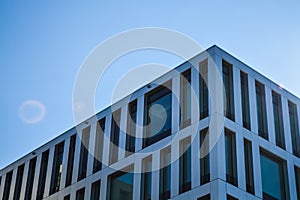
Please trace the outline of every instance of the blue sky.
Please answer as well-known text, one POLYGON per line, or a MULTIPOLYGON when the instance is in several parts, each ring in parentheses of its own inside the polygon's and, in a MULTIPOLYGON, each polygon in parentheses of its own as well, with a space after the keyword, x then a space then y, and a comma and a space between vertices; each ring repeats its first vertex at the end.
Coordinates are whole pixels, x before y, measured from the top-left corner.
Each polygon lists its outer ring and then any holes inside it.
MULTIPOLYGON (((187 2, 179 1, 126 1, 105 3, 98 1, 90 1, 84 4, 73 1, 40 1, 32 0, 19 2, 9 1, 0 1, 0 88, 2 93, 0 101, 1 111, 0 169, 65 131, 74 126, 72 110, 72 99, 73 85, 80 66, 89 53, 95 46, 109 37, 129 29, 147 27, 159 27, 173 29, 189 36, 195 40, 204 48, 216 44, 295 94, 300 97, 299 77, 300 57, 300 1, 295 0, 279 1, 268 0, 244 2, 240 1, 191 1, 187 2), (36 123, 31 124, 24 121, 22 117, 29 118, 39 115, 40 109, 36 104, 28 104, 21 109, 22 104, 29 100, 35 100, 44 105, 45 113, 43 119, 36 123)), ((146 63, 152 62, 175 66, 182 61, 177 57, 160 51, 145 51, 130 54, 121 58, 111 66, 109 73, 98 86, 96 98, 96 110, 99 111, 110 103, 109 92, 111 88, 122 75, 125 69, 146 63)))

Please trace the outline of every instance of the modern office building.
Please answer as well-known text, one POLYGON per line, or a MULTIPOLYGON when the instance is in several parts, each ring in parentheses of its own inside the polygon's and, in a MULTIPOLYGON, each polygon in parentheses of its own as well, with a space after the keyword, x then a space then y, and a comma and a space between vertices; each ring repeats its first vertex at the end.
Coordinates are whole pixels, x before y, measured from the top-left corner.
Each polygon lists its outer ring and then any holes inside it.
POLYGON ((300 99, 218 47, 213 46, 194 57, 118 102, 112 107, 107 108, 8 166, 0 171, 0 196, 3 200, 14 199, 46 199, 75 200, 88 199, 118 199, 127 200, 131 199, 154 200, 162 199, 225 200, 243 199, 254 200, 265 199, 270 200, 277 199, 300 200, 300 136, 299 131, 300 99))

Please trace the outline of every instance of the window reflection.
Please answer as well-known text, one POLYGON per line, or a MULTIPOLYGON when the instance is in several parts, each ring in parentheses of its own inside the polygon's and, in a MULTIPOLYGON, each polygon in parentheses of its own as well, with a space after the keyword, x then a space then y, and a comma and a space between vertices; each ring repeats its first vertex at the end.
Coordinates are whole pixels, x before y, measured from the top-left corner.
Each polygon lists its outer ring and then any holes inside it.
POLYGON ((132 166, 131 166, 127 169, 125 169, 115 173, 109 176, 109 181, 110 185, 109 190, 109 198, 107 199, 113 200, 118 199, 127 200, 131 200, 133 197, 133 173, 132 166))

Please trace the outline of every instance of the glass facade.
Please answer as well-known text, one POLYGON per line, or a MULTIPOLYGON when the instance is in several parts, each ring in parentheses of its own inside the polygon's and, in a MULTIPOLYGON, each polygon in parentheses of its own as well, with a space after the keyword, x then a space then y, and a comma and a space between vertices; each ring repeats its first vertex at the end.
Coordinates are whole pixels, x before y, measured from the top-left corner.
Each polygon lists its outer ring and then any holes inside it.
MULTIPOLYGON (((183 69, 181 80, 175 72, 162 77, 158 82, 166 84, 156 86, 152 83, 133 94, 131 103, 120 101, 119 108, 112 114, 110 110, 106 109, 94 118, 89 119, 87 123, 80 124, 79 127, 89 126, 82 131, 82 137, 72 129, 0 171, 0 199, 56 199, 87 199, 97 200, 101 197, 105 199, 186 199, 190 198, 204 200, 212 198, 229 199, 260 198, 268 200, 281 199, 292 200, 300 198, 300 168, 299 163, 300 141, 298 111, 299 99, 285 91, 279 90, 274 84, 228 56, 219 59, 217 68, 221 71, 226 95, 224 96, 225 110, 220 113, 209 113, 208 89, 206 85, 208 77, 214 76, 214 72, 208 65, 209 61, 202 56, 192 61, 199 65, 201 76, 199 80, 200 121, 195 120, 195 124, 191 124, 191 111, 196 108, 191 107, 191 83, 196 86, 193 79, 196 74, 188 68, 183 69), (217 114, 223 119, 227 117, 223 126, 217 150, 207 154, 210 143, 214 142, 215 124, 209 124, 217 114), (257 104, 257 122, 249 120, 256 117, 249 114, 257 104), (240 78, 235 87, 240 87, 240 94, 234 94, 233 85, 240 78), (178 100, 175 94, 180 98, 181 107, 171 108, 178 100), (220 181, 227 187, 214 187, 216 182, 220 181), (122 125, 127 129, 121 131, 119 127, 122 115, 122 125), (144 127, 136 127, 136 121, 143 123, 144 127), (172 85, 176 90, 173 95, 169 89, 172 85), (251 131, 251 126, 258 129, 258 133, 251 131), (92 149, 95 156, 89 155, 88 149, 92 149), (239 108, 234 108, 234 100, 238 102, 239 108), (120 115, 128 107, 128 113, 120 115), (139 140, 141 135, 148 138, 139 140), (104 143, 104 141, 113 143, 114 145, 104 143), (139 155, 130 155, 136 151, 139 155), (171 123, 175 129, 171 131, 171 123), (194 153, 205 157, 197 157, 194 153), (112 122, 109 115, 113 115, 112 122), (138 168, 144 169, 141 173, 138 168), (107 166, 114 163, 113 167, 107 166), (129 168, 122 169, 125 165, 129 168), (138 108, 141 102, 145 102, 138 108), (270 116, 271 121, 266 120, 270 116), (238 119, 236 124, 234 118, 238 119), (260 82, 254 79, 259 78, 260 82)), ((210 80, 213 89, 216 80, 210 80)), ((181 67, 187 67, 186 62, 181 67)))
POLYGON ((79 189, 76 193, 76 200, 83 200, 85 196, 85 188, 83 188, 79 189))
POLYGON ((264 138, 268 140, 268 131, 267 120, 266 105, 265 92, 264 85, 257 81, 255 81, 256 93, 257 112, 258 131, 259 135, 264 138))
POLYGON ((233 80, 233 69, 232 64, 229 63, 224 60, 222 60, 222 64, 223 82, 225 91, 224 96, 224 113, 226 117, 234 121, 235 120, 234 107, 234 99, 233 80))
POLYGON ((189 136, 188 138, 184 139, 181 141, 180 142, 180 148, 179 167, 179 192, 180 194, 185 192, 191 189, 191 140, 189 136))
POLYGON ((199 78, 199 97, 200 115, 200 119, 203 119, 208 116, 209 106, 208 87, 207 88, 208 78, 208 61, 206 58, 205 60, 199 63, 199 73, 200 71, 199 78))
POLYGON ((78 181, 84 179, 86 176, 87 170, 88 152, 89 154, 88 148, 89 150, 90 131, 90 126, 89 126, 85 128, 84 128, 82 132, 81 143, 80 155, 79 162, 78 179, 78 181))
POLYGON ((190 125, 191 121, 191 69, 189 69, 187 70, 181 74, 180 79, 180 112, 180 128, 184 128, 189 125, 190 125))
POLYGON ((251 125, 250 122, 250 115, 249 98, 249 94, 248 79, 248 75, 245 73, 241 71, 240 73, 241 87, 241 97, 242 109, 242 113, 243 127, 249 130, 250 130, 251 125))
POLYGON ((49 156, 49 150, 48 150, 44 152, 43 151, 42 157, 40 169, 39 180, 38 185, 37 196, 37 200, 39 200, 43 199, 44 194, 45 184, 47 172, 49 156))
POLYGON ((292 142, 293 154, 298 157, 300 157, 300 141, 299 124, 297 110, 297 105, 293 103, 290 101, 288 101, 289 116, 290 126, 291 136, 292 142))
POLYGON ((62 169, 62 165, 64 146, 64 142, 61 142, 55 146, 55 150, 54 154, 52 172, 50 188, 50 195, 58 191, 60 186, 61 177, 62 169))
POLYGON ((99 200, 100 196, 100 180, 97 181, 93 183, 92 182, 91 195, 91 200, 99 200))
POLYGON ((93 173, 94 173, 102 169, 102 165, 103 147, 104 136, 105 126, 105 118, 103 118, 97 122, 96 133, 96 138, 95 145, 94 156, 93 169, 93 173))
POLYGON ((263 192, 263 198, 267 200, 271 200, 276 199, 282 200, 289 199, 287 174, 285 161, 284 161, 273 155, 261 149, 260 159, 261 165, 262 188, 263 192))
POLYGON ((23 179, 24 169, 25 164, 23 164, 18 167, 18 168, 16 180, 14 192, 14 195, 13 200, 18 200, 20 199, 20 195, 22 184, 23 179))
POLYGON ((136 100, 132 102, 128 105, 127 128, 126 140, 125 151, 126 149, 125 155, 127 156, 134 152, 135 152, 135 136, 136 128, 137 110, 137 100, 136 100))
POLYGON ((254 194, 254 181, 253 164, 252 147, 252 143, 248 140, 244 139, 244 151, 245 167, 246 185, 246 191, 252 194, 254 194))
POLYGON ((276 141, 276 145, 284 149, 285 149, 285 142, 284 135, 283 120, 282 111, 281 96, 273 91, 272 92, 272 101, 273 105, 274 121, 275 131, 276 141))
POLYGON ((8 200, 9 198, 9 196, 11 185, 13 173, 13 171, 11 171, 6 174, 6 175, 4 188, 2 200, 8 200))
POLYGON ((152 157, 150 156, 148 157, 143 159, 142 166, 141 183, 141 200, 151 200, 151 196, 152 180, 152 157))
POLYGON ((160 200, 170 199, 171 181, 171 149, 172 148, 168 147, 162 150, 161 149, 160 158, 160 179, 159 183, 160 185, 159 196, 160 200))
POLYGON ((200 156, 201 154, 200 163, 200 184, 204 184, 209 182, 210 180, 210 173, 209 148, 209 132, 208 128, 206 128, 200 131, 200 156), (207 140, 206 143, 204 143, 205 139, 207 140), (202 157, 203 156, 205 157, 202 157))
POLYGON ((145 95, 145 109, 144 116, 145 122, 144 120, 145 128, 145 138, 143 142, 143 146, 146 147, 170 135, 171 133, 172 109, 172 92, 167 88, 171 88, 171 81, 168 82, 150 92, 145 95))
POLYGON ((225 150, 226 168, 226 178, 227 182, 232 184, 233 185, 237 186, 238 185, 237 172, 237 167, 236 148, 236 144, 235 133, 227 129, 225 129, 225 150))
POLYGON ((114 111, 112 115, 111 131, 110 142, 110 157, 109 164, 113 164, 113 163, 117 162, 118 158, 119 142, 120 131, 120 127, 121 109, 117 109, 119 110, 114 111))
POLYGON ((34 177, 36 165, 36 157, 32 159, 31 158, 29 165, 28 177, 27 179, 25 193, 25 200, 31 200, 32 195, 32 191, 33 187, 34 177))
POLYGON ((76 143, 76 134, 75 134, 70 137, 70 143, 68 157, 68 163, 66 179, 65 186, 66 187, 70 185, 71 185, 72 180, 72 176, 74 163, 74 158, 76 143))
POLYGON ((109 183, 108 189, 108 193, 107 200, 121 199, 124 200, 132 200, 133 198, 133 175, 132 171, 133 169, 131 165, 129 168, 116 172, 108 177, 109 183))

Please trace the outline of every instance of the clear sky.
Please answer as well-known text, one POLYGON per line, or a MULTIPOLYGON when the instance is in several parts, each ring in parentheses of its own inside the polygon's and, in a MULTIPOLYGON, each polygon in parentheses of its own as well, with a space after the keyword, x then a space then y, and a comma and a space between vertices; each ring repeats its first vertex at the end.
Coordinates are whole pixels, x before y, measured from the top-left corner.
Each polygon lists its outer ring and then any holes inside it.
MULTIPOLYGON (((75 125, 72 112, 72 99, 73 85, 80 66, 91 50, 98 44, 113 35, 129 29, 147 27, 159 27, 173 29, 189 36, 194 39, 204 48, 216 44, 274 81, 282 85, 296 95, 300 96, 299 74, 300 70, 300 1, 296 0, 224 1, 130 1, 111 1, 107 3, 99 1, 89 1, 82 5, 76 1, 11 1, 5 0, 0 2, 0 89, 1 93, 0 106, 1 129, 0 152, 0 169, 57 136, 75 125), (35 122, 27 121, 43 113, 42 118, 35 122)), ((125 69, 150 62, 165 64, 174 67, 181 62, 179 58, 163 52, 149 50, 142 52, 136 52, 121 58, 113 64, 107 78, 98 85, 95 107, 98 112, 110 103, 109 92, 116 81, 120 79, 125 69)))

